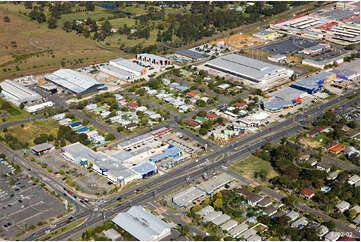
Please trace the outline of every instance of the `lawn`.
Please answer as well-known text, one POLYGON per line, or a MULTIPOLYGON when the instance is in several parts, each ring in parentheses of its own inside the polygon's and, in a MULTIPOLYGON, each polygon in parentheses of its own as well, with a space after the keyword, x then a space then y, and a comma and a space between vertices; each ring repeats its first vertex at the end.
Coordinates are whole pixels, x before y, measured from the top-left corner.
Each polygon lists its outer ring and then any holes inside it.
MULTIPOLYGON (((21 109, 10 103, 10 108, 6 110, 0 110, 0 124, 5 122, 9 122, 11 121, 28 119, 30 115, 29 113, 21 109)), ((0 98, 0 108, 2 105, 6 101, 0 98)))
POLYGON ((34 138, 44 133, 45 134, 51 134, 55 137, 56 137, 57 131, 57 124, 55 120, 51 120, 47 121, 35 121, 31 123, 24 124, 24 127, 21 127, 21 125, 12 126, 8 128, 8 133, 19 139, 19 141, 24 143, 27 142, 32 146, 36 144, 33 143, 34 138))
POLYGON ((267 179, 270 179, 278 175, 278 174, 273 168, 269 162, 261 159, 255 156, 251 155, 243 159, 238 163, 232 166, 231 169, 242 175, 251 179, 254 179, 254 173, 263 170, 267 171, 267 179))

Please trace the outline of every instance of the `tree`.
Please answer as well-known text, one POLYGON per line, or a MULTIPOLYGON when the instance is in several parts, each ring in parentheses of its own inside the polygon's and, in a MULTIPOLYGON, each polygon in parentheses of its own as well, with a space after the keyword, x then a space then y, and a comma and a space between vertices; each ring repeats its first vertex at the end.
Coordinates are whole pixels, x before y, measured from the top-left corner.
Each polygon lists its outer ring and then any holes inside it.
POLYGON ((106 135, 105 140, 107 141, 111 141, 115 139, 115 135, 111 133, 110 133, 106 135))
POLYGON ((208 133, 208 129, 203 127, 199 129, 199 134, 202 135, 202 136, 207 134, 208 133))
POLYGON ((358 212, 354 209, 351 209, 349 212, 349 217, 352 219, 356 217, 357 213, 358 212))
POLYGON ((213 206, 215 209, 219 209, 222 208, 223 204, 223 202, 222 198, 218 198, 213 202, 213 206))
POLYGON ((322 223, 330 230, 334 230, 336 227, 336 226, 335 222, 331 221, 326 222, 322 223))

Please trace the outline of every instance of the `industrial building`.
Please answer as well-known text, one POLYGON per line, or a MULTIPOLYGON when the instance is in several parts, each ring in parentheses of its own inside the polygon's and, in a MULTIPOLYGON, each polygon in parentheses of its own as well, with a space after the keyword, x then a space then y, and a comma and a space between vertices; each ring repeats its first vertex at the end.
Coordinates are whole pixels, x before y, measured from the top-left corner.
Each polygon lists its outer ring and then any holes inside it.
POLYGON ((330 71, 335 74, 336 74, 336 77, 343 80, 354 80, 359 79, 361 73, 357 72, 347 69, 341 68, 337 68, 330 71))
POLYGON ((105 89, 105 85, 90 77, 86 75, 70 69, 60 69, 50 74, 45 76, 44 79, 57 85, 73 93, 78 94, 84 94, 93 92, 105 89))
POLYGON ((294 73, 292 70, 270 64, 266 63, 262 61, 250 58, 236 54, 231 54, 222 56, 207 62, 205 66, 209 67, 222 72, 231 74, 235 76, 247 79, 257 83, 269 83, 284 78, 288 78, 294 73))
POLYGON ((128 80, 135 76, 135 74, 131 72, 125 70, 114 66, 109 64, 105 64, 102 66, 100 66, 100 71, 101 71, 110 75, 118 78, 122 80, 128 80))
POLYGON ((321 72, 319 73, 311 76, 305 79, 296 82, 289 87, 291 87, 299 90, 304 91, 310 94, 313 94, 321 90, 323 84, 327 82, 328 81, 333 80, 336 78, 336 74, 335 74, 328 72, 321 72))
POLYGON ((39 156, 40 155, 47 153, 52 150, 55 149, 54 145, 47 143, 42 144, 36 145, 31 148, 31 151, 35 154, 39 156))
POLYGON ((133 236, 140 241, 158 241, 162 239, 171 234, 171 229, 172 227, 161 219, 151 213, 140 206, 133 206, 126 212, 120 213, 111 221, 129 233, 133 236))
POLYGON ((324 51, 329 50, 331 46, 330 45, 329 43, 320 43, 322 44, 318 44, 314 46, 308 47, 310 48, 304 48, 306 49, 302 50, 302 53, 308 55, 313 55, 318 54, 324 51))
POLYGON ((43 101, 43 100, 42 96, 26 87, 16 82, 9 80, 4 80, 4 81, 0 83, 0 85, 2 89, 1 93, 4 97, 4 99, 12 103, 17 106, 20 106, 20 104, 28 105, 30 104, 39 103, 43 101))
POLYGON ((270 93, 271 98, 265 102, 263 104, 263 108, 271 112, 278 111, 284 108, 288 108, 291 107, 300 101, 301 101, 301 99, 307 95, 307 92, 294 88, 288 87, 284 87, 274 92, 270 93))
POLYGON ((226 173, 222 173, 218 175, 217 175, 202 183, 198 185, 198 188, 202 190, 208 194, 209 195, 210 195, 215 191, 225 185, 231 183, 234 179, 234 177, 226 173))
POLYGON ((171 63, 171 61, 169 59, 152 54, 144 53, 142 54, 138 54, 136 55, 136 59, 142 61, 147 62, 158 65, 170 65, 171 63))
POLYGON ((121 58, 119 58, 109 61, 109 64, 113 66, 123 70, 127 72, 133 73, 134 75, 138 76, 142 75, 146 73, 146 68, 142 67, 142 66, 135 63, 127 59, 119 57, 121 58))
POLYGON ((200 189, 196 187, 191 187, 186 190, 178 193, 173 196, 172 199, 173 203, 179 207, 182 207, 186 208, 190 205, 191 205, 193 201, 205 195, 206 195, 206 193, 200 189))

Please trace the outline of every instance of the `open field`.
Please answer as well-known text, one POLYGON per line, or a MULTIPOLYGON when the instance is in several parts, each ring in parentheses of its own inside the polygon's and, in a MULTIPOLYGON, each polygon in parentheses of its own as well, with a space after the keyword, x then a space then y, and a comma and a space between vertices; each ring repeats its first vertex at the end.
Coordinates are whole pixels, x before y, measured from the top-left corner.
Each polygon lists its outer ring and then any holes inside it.
POLYGON ((56 29, 48 29, 47 23, 39 24, 31 21, 25 16, 19 13, 19 9, 23 5, 5 4, 0 4, 0 16, 9 16, 11 22, 7 23, 2 22, 0 29, 1 36, 0 41, 0 56, 2 56, 0 60, 0 78, 13 77, 19 76, 30 73, 50 71, 61 67, 61 61, 64 60, 66 67, 74 66, 87 63, 93 63, 99 60, 105 61, 109 59, 121 56, 126 56, 122 51, 118 50, 111 51, 99 48, 93 40, 84 38, 83 36, 79 36, 74 33, 66 33, 60 27, 60 22, 58 23, 59 27, 56 29), (11 41, 16 41, 16 48, 11 46, 11 41))
POLYGON ((276 171, 273 168, 270 163, 255 156, 251 155, 244 159, 243 159, 238 163, 231 167, 231 169, 244 176, 251 179, 254 179, 254 173, 257 172, 264 170, 268 173, 266 178, 267 180, 272 178, 278 175, 276 171))
POLYGON ((21 125, 12 126, 8 128, 8 133, 16 137, 22 142, 26 142, 30 144, 30 146, 34 145, 33 141, 35 137, 39 136, 41 134, 46 134, 50 135, 51 134, 55 137, 56 137, 57 131, 57 124, 55 120, 49 120, 48 122, 40 121, 35 121, 31 123, 24 124, 24 126, 22 129, 21 125))
MULTIPOLYGON (((17 120, 21 120, 29 118, 30 114, 27 112, 21 109, 10 103, 10 107, 5 110, 4 109, 0 110, 0 124, 6 122, 14 121, 17 120)), ((0 98, 0 106, 1 108, 6 101, 4 99, 0 98)))
POLYGON ((215 41, 212 41, 211 44, 214 45, 218 43, 219 42, 224 41, 225 45, 230 45, 235 48, 242 48, 249 47, 262 44, 266 41, 250 36, 252 35, 245 34, 241 34, 237 33, 238 34, 234 34, 228 37, 222 38, 215 41))

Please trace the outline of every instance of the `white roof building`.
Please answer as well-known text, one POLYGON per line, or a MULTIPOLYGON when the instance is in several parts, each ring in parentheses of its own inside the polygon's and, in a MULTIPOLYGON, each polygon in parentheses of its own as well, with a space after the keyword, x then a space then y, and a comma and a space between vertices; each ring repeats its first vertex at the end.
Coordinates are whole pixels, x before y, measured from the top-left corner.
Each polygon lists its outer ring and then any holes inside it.
POLYGON ((52 117, 54 120, 58 121, 65 118, 66 114, 64 113, 59 113, 61 114, 57 114, 52 117))
POLYGON ((229 232, 232 229, 238 225, 238 222, 234 220, 228 220, 227 222, 220 226, 222 230, 229 232))
POLYGON ((39 104, 35 104, 30 106, 26 106, 25 109, 27 112, 32 113, 40 111, 47 107, 51 107, 55 105, 54 104, 52 101, 48 101, 48 102, 41 103, 39 104))
POLYGON ((156 216, 151 213, 140 206, 132 206, 128 211, 123 213, 119 213, 112 221, 116 224, 139 240, 142 241, 158 241, 167 236, 171 234, 171 226, 156 216))
POLYGON ((89 76, 70 69, 60 69, 50 74, 45 76, 44 78, 48 81, 53 83, 74 93, 79 94, 83 94, 96 91, 100 89, 104 89, 105 88, 104 84, 101 83, 89 76))
POLYGON ((360 181, 360 177, 358 175, 354 175, 352 176, 348 179, 348 183, 351 185, 353 185, 359 181, 360 181))
POLYGON ((341 234, 340 232, 330 231, 331 232, 327 233, 324 239, 327 241, 336 241, 340 238, 341 234))
POLYGON ((132 73, 136 75, 140 75, 144 74, 146 69, 143 67, 127 59, 122 58, 119 58, 109 61, 110 66, 111 65, 132 73))
POLYGON ((27 104, 29 104, 39 102, 42 100, 42 96, 26 87, 16 82, 9 80, 4 80, 4 81, 0 83, 1 89, 2 87, 2 92, 0 92, 4 95, 5 99, 9 101, 18 106, 22 103, 27 104))

